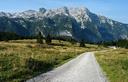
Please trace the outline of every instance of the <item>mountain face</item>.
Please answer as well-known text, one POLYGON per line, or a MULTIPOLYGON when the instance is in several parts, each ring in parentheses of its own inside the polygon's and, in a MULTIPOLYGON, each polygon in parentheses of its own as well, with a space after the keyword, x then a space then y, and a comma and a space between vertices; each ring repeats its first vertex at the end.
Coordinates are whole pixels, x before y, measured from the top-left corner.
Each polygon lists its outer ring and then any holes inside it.
POLYGON ((31 10, 26 11, 18 13, 10 13, 0 12, 0 32, 14 32, 19 35, 26 36, 31 36, 35 35, 40 31, 45 36, 47 36, 49 34, 53 36, 69 36, 79 41, 83 40, 91 42, 108 41, 122 39, 128 39, 128 24, 124 24, 107 18, 106 17, 97 15, 91 12, 86 8, 73 8, 61 7, 63 8, 51 9, 48 10, 44 8, 40 8, 39 11, 31 10))

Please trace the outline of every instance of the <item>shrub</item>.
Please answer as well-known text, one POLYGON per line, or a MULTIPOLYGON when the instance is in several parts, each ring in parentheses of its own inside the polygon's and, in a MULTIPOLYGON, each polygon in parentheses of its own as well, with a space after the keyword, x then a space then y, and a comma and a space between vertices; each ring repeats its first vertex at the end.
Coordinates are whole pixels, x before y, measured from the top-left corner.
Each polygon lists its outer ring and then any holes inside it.
POLYGON ((80 47, 85 47, 85 43, 84 40, 81 40, 80 45, 80 47))

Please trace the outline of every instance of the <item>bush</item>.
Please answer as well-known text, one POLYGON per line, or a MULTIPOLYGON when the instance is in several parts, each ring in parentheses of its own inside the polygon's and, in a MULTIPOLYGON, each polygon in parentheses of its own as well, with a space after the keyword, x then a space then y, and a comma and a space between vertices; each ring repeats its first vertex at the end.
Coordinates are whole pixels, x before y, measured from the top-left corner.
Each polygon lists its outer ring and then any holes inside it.
POLYGON ((84 40, 81 40, 80 45, 80 47, 85 47, 85 43, 84 40))
POLYGON ((26 47, 31 48, 33 48, 32 45, 26 45, 26 47))

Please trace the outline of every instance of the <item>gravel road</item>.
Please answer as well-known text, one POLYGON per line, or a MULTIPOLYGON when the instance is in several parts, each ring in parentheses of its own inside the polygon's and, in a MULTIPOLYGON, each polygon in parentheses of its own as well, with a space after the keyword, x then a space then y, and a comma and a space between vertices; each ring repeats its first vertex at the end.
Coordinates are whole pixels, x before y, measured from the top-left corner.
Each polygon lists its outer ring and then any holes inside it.
POLYGON ((86 53, 84 53, 79 56, 76 58, 61 66, 57 68, 52 71, 48 72, 44 74, 42 74, 34 78, 27 81, 28 82, 108 82, 108 81, 104 75, 100 67, 95 58, 94 53, 90 52, 86 53))

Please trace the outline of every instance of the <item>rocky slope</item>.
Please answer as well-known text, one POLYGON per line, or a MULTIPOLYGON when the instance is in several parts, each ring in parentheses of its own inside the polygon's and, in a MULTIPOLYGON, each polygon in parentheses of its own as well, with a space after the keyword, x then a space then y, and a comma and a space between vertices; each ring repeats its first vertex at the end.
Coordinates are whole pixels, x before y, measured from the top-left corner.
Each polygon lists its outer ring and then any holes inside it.
POLYGON ((40 30, 44 36, 50 34, 53 36, 69 36, 79 41, 82 40, 88 41, 91 42, 108 41, 113 40, 124 39, 128 39, 128 24, 124 24, 110 19, 103 16, 100 16, 95 14, 91 12, 86 8, 73 8, 61 7, 63 8, 51 9, 48 10, 44 8, 40 8, 39 11, 32 10, 28 10, 23 12, 17 13, 10 13, 0 12, 0 32, 14 32, 18 34, 19 35, 25 36, 36 35, 40 30))

